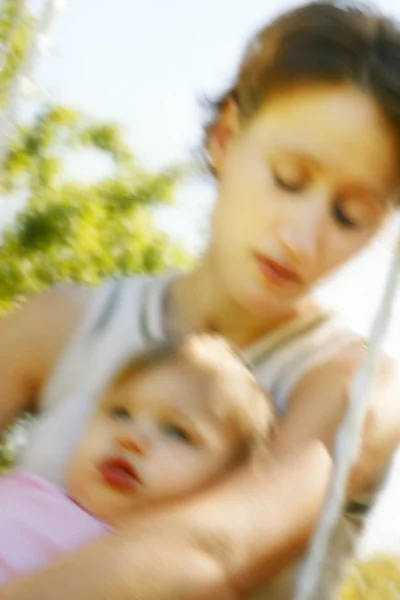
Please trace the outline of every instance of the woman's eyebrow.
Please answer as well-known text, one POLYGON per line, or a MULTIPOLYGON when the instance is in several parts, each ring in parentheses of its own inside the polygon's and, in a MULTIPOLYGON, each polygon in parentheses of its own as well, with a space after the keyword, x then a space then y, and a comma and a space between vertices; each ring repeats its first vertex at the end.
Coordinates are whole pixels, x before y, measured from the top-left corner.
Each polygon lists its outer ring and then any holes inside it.
POLYGON ((281 144, 274 153, 274 156, 278 158, 286 158, 290 159, 308 166, 316 170, 321 170, 322 164, 319 159, 312 154, 306 151, 294 148, 289 145, 285 144, 281 144))
MULTIPOLYGON (((321 159, 306 150, 301 150, 293 147, 287 142, 282 142, 274 154, 277 158, 281 157, 291 159, 297 161, 303 165, 307 165, 317 171, 321 171, 324 166, 321 159)), ((371 182, 358 183, 353 186, 360 192, 367 194, 378 201, 384 206, 391 205, 396 203, 395 191, 399 186, 392 182, 390 189, 384 189, 371 182)))
POLYGON ((378 201, 383 207, 387 207, 395 203, 394 191, 393 189, 389 190, 384 190, 373 184, 369 182, 364 183, 360 183, 359 185, 349 186, 345 191, 346 193, 351 194, 357 194, 361 197, 363 196, 378 201))

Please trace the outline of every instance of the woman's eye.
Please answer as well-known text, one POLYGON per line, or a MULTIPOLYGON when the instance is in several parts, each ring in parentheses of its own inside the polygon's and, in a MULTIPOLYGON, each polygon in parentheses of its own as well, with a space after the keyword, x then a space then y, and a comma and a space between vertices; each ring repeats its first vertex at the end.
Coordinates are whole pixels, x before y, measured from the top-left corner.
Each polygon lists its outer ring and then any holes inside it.
POLYGON ((303 191, 306 185, 304 181, 299 181, 291 180, 290 178, 281 176, 274 172, 273 177, 276 185, 281 189, 288 192, 295 193, 299 193, 303 191))
POLYGON ((333 203, 332 209, 333 215, 336 221, 342 226, 350 229, 354 229, 358 227, 358 223, 353 219, 348 216, 339 203, 333 203))
POLYGON ((127 420, 131 418, 131 416, 129 412, 126 408, 122 407, 114 407, 111 411, 111 415, 114 419, 121 420, 127 420))
POLYGON ((164 433, 170 437, 175 439, 189 444, 191 443, 191 439, 189 435, 182 427, 174 425, 170 423, 166 423, 161 426, 164 433))

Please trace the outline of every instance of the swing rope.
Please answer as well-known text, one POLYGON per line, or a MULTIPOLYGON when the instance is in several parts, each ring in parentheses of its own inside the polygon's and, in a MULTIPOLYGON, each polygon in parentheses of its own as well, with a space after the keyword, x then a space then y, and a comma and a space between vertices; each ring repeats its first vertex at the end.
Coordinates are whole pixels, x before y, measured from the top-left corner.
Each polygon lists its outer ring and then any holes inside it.
POLYGON ((394 255, 385 285, 380 305, 372 326, 369 345, 362 363, 356 373, 350 386, 348 410, 337 435, 334 454, 335 459, 330 488, 323 511, 310 545, 309 551, 301 569, 294 600, 328 600, 335 591, 331 589, 322 590, 324 568, 329 558, 329 552, 336 528, 341 516, 345 501, 346 488, 351 468, 357 458, 360 447, 362 428, 368 404, 369 395, 380 354, 381 347, 392 317, 396 295, 400 281, 400 232, 399 230, 394 255))

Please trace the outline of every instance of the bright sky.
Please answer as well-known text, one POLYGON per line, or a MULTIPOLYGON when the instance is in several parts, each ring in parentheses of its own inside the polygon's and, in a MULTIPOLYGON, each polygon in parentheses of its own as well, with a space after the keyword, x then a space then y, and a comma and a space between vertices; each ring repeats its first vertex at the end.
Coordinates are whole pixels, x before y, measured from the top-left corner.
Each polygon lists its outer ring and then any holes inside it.
MULTIPOLYGON (((54 50, 40 65, 39 82, 52 100, 74 106, 95 117, 120 122, 139 159, 148 166, 156 167, 187 156, 200 142, 202 115, 198 101, 205 96, 214 96, 228 85, 244 44, 253 31, 279 9, 303 3, 295 0, 200 0, 147 0, 143 2, 128 0, 69 0, 65 11, 52 33, 54 50)), ((369 257, 320 292, 326 301, 339 308, 359 330, 364 331, 377 304, 388 257, 383 244, 376 244, 369 257)), ((179 192, 177 208, 167 210, 158 216, 161 226, 193 247, 198 247, 204 231, 213 191, 197 181, 179 192)), ((400 313, 395 320, 388 342, 389 349, 400 357, 400 313)), ((396 0, 381 0, 376 3, 386 12, 400 17, 400 2, 396 0)), ((400 489, 386 501, 399 505, 400 489)), ((81 165, 86 171, 94 165, 81 165)))
MULTIPOLYGON (((155 167, 186 157, 200 145, 203 113, 199 101, 206 96, 214 97, 229 84, 244 45, 251 34, 277 10, 303 3, 298 0, 281 0, 274 2, 263 0, 228 0, 193 2, 186 0, 149 0, 139 3, 126 0, 69 0, 65 11, 52 33, 54 51, 40 64, 39 80, 45 91, 53 100, 77 107, 91 115, 120 123, 139 159, 148 166, 155 167)), ((387 252, 375 246, 370 258, 355 269, 350 269, 332 286, 321 292, 325 300, 342 310, 358 330, 367 331, 370 318, 377 304, 387 252)), ((193 248, 198 248, 204 238, 213 192, 211 185, 197 181, 179 191, 176 208, 161 211, 158 217, 159 225, 193 248)), ((400 316, 392 329, 388 341, 388 350, 400 356, 400 316)), ((400 16, 400 5, 394 0, 379 0, 384 10, 400 16)), ((99 165, 84 163, 80 167, 86 174, 91 170, 98 175, 99 165)))

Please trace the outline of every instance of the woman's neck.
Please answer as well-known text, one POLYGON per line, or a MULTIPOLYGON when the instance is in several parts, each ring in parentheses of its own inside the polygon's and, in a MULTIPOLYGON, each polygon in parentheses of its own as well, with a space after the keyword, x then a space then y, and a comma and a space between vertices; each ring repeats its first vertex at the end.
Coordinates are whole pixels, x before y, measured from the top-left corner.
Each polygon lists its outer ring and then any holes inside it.
POLYGON ((310 310, 311 301, 300 302, 299 305, 267 311, 265 316, 251 314, 238 304, 233 301, 225 291, 220 279, 215 277, 205 261, 196 269, 190 273, 173 280, 167 293, 165 312, 166 331, 177 334, 187 333, 193 331, 208 331, 217 333, 226 337, 232 342, 240 347, 245 347, 282 324, 293 319, 303 312, 310 310))

